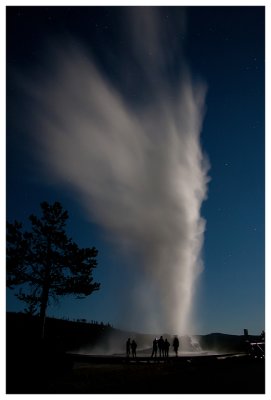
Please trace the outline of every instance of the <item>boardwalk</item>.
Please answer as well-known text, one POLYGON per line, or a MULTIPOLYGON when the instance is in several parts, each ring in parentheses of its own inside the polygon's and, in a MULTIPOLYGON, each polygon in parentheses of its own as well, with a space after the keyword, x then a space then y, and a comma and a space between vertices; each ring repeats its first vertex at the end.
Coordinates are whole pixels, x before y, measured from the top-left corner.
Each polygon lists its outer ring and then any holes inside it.
POLYGON ((235 357, 246 357, 245 353, 236 353, 214 354, 200 354, 196 353, 188 355, 175 356, 171 356, 167 358, 161 357, 137 356, 136 358, 128 357, 121 355, 92 355, 76 353, 67 353, 68 358, 75 362, 94 364, 125 364, 129 363, 133 364, 160 363, 164 363, 181 364, 189 362, 197 363, 214 361, 216 360, 235 357))

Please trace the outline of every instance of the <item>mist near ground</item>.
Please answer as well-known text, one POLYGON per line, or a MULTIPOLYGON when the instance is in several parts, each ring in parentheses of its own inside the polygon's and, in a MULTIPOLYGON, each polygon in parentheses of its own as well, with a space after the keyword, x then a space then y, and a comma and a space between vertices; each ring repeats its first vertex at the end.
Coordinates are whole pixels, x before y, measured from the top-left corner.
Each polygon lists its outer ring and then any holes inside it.
MULTIPOLYGON (((169 351, 169 356, 176 356, 173 347, 173 341, 175 336, 167 333, 142 334, 135 332, 129 332, 118 330, 113 330, 101 336, 97 342, 93 343, 85 344, 79 347, 72 349, 71 352, 77 354, 99 356, 126 356, 126 343, 127 339, 134 340, 137 344, 136 354, 140 357, 148 357, 152 355, 153 343, 154 338, 159 339, 161 335, 165 341, 166 338, 170 344, 169 351)), ((178 356, 183 356, 216 355, 244 351, 244 342, 242 336, 219 334, 210 334, 208 335, 184 335, 178 336, 179 342, 178 356)), ((159 348, 157 351, 157 356, 159 356, 159 348)))

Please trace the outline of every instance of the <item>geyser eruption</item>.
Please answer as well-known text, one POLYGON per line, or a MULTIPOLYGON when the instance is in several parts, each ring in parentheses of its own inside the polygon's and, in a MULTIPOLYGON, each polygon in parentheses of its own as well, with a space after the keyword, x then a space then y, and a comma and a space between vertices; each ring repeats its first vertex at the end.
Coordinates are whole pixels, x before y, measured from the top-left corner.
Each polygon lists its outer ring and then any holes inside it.
MULTIPOLYGON (((129 49, 112 64, 112 68, 119 66, 123 72, 119 77, 110 80, 105 71, 109 68, 101 68, 87 50, 75 43, 64 46, 54 47, 54 61, 40 79, 31 85, 31 94, 35 99, 36 127, 39 158, 50 177, 72 189, 76 197, 88 212, 92 220, 101 225, 104 229, 126 254, 126 263, 129 264, 129 254, 132 267, 137 269, 133 302, 126 298, 127 314, 132 310, 135 324, 142 331, 181 333, 191 332, 193 322, 191 318, 196 278, 202 269, 201 254, 205 226, 205 222, 200 215, 201 205, 206 196, 208 163, 203 154, 200 143, 200 134, 203 118, 206 87, 201 81, 194 82, 184 60, 181 43, 177 39, 172 27, 164 23, 164 10, 157 8, 133 8, 120 10, 125 26, 125 36, 129 43, 129 49), (128 67, 133 71, 137 70, 141 86, 137 87, 138 81, 128 83, 126 71, 128 67), (132 101, 127 90, 131 87, 138 92, 137 101, 132 101)), ((178 30, 184 34, 182 13, 175 15, 174 9, 171 17, 179 18, 178 30)))

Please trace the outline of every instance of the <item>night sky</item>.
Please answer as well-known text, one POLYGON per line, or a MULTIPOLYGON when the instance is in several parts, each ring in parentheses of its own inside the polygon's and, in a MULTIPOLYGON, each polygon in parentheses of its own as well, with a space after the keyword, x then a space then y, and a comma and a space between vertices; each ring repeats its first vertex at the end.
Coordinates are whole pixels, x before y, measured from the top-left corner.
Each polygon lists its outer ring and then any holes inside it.
MULTIPOLYGON (((170 31, 174 41, 174 58, 170 59, 171 42, 168 47, 170 61, 160 72, 174 101, 184 58, 194 80, 206 84, 205 114, 200 137, 203 150, 210 163, 207 197, 202 205, 201 214, 206 221, 202 253, 204 266, 197 288, 197 333, 222 332, 232 334, 242 334, 245 327, 252 334, 259 334, 265 327, 265 246, 265 65, 265 8, 244 6, 164 7, 157 10, 163 23, 161 28, 170 31)), ((39 214, 39 204, 45 200, 49 202, 60 201, 69 213, 68 233, 81 246, 95 246, 99 249, 98 266, 94 273, 95 279, 101 283, 101 289, 85 300, 64 299, 57 305, 50 306, 48 314, 57 317, 81 318, 109 322, 115 327, 138 329, 132 324, 133 315, 123 321, 119 312, 121 305, 137 278, 138 271, 133 259, 133 268, 126 268, 129 257, 124 258, 115 243, 110 240, 103 227, 88 215, 80 200, 80 196, 67 185, 61 184, 48 173, 40 161, 40 150, 31 130, 38 112, 30 98, 28 88, 46 72, 50 76, 56 52, 68 43, 75 47, 82 46, 93 62, 131 109, 141 110, 148 106, 157 94, 154 90, 158 74, 155 70, 150 80, 134 57, 124 21, 127 15, 126 7, 22 7, 8 6, 7 10, 6 63, 7 72, 6 193, 7 218, 10 223, 16 219, 27 224, 27 217, 32 213, 39 214)), ((8 291, 7 300, 7 311, 17 311, 25 307, 8 291)), ((153 55, 151 49, 146 56, 149 69, 153 55)), ((74 79, 80 79, 80 73, 74 79)))

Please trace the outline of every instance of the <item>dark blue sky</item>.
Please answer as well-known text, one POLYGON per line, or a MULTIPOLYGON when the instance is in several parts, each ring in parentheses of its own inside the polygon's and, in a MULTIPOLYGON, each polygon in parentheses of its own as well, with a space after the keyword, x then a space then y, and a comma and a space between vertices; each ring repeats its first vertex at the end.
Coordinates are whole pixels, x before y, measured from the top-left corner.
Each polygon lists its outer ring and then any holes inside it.
MULTIPOLYGON (((265 212, 265 79, 265 7, 200 7, 195 6, 185 8, 186 32, 178 31, 178 14, 183 15, 179 7, 163 7, 162 13, 170 26, 175 26, 176 42, 183 49, 188 64, 194 76, 207 83, 206 113, 201 134, 202 146, 210 161, 208 196, 202 207, 202 214, 207 222, 203 249, 204 267, 198 288, 198 313, 200 333, 220 332, 241 334, 244 328, 257 335, 264 328, 265 272, 265 212)), ((49 183, 40 170, 35 158, 34 149, 26 130, 25 114, 29 117, 31 104, 16 82, 21 75, 35 76, 43 64, 48 63, 46 48, 47 44, 64 36, 79 41, 90 50, 101 70, 126 98, 130 105, 136 107, 148 100, 143 80, 134 67, 126 37, 120 28, 122 15, 118 7, 7 7, 7 164, 6 171, 7 219, 12 222, 15 218, 25 223, 29 214, 39 212, 39 204, 43 201, 60 201, 69 212, 69 234, 82 246, 96 246, 99 251, 99 264, 94 276, 101 284, 101 290, 85 300, 68 299, 49 309, 50 315, 108 321, 114 325, 124 327, 118 313, 119 300, 117 294, 121 291, 125 294, 136 274, 124 268, 122 258, 114 246, 106 241, 103 230, 86 217, 85 213, 69 190, 49 183), (121 81, 123 71, 117 68, 116 59, 124 60, 123 65, 130 68, 132 83, 121 81)), ((177 78, 178 59, 168 71, 168 81, 173 87, 177 78)), ((18 310, 22 307, 9 292, 7 299, 7 310, 18 310)))

